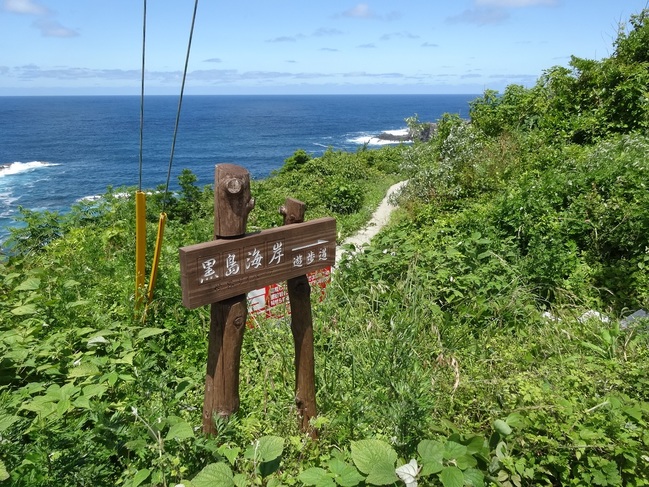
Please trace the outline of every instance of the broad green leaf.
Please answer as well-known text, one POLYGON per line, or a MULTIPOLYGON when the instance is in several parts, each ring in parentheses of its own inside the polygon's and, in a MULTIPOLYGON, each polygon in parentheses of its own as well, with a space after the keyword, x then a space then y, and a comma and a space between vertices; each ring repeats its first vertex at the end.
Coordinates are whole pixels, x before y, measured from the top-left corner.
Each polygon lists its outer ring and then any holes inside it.
POLYGON ((142 448, 145 448, 147 444, 146 440, 142 439, 137 439, 139 440, 133 440, 125 443, 124 446, 128 449, 132 451, 136 451, 142 448))
POLYGON ((121 363, 129 365, 133 365, 133 359, 136 353, 132 351, 127 353, 123 356, 119 358, 113 360, 113 362, 117 364, 121 364, 121 363))
POLYGON ((368 440, 362 440, 351 443, 351 454, 353 462, 360 471, 368 475, 366 479, 366 483, 374 485, 383 485, 395 482, 398 479, 394 470, 397 457, 396 451, 386 443, 379 440, 370 439, 368 440))
POLYGON ((388 464, 383 462, 380 463, 370 472, 365 481, 367 484, 374 485, 386 485, 394 483, 397 479, 394 462, 393 464, 388 464))
POLYGON ((464 480, 465 485, 469 485, 473 487, 484 487, 484 474, 480 471, 473 468, 469 468, 463 472, 464 480))
POLYGON ((194 487, 213 487, 217 486, 222 487, 234 487, 233 475, 231 470, 228 465, 222 462, 210 464, 203 468, 191 481, 194 487))
POLYGON ((443 455, 445 459, 454 459, 465 455, 468 451, 467 447, 458 443, 451 441, 447 441, 444 447, 444 451, 443 455))
POLYGON ((464 476, 461 470, 454 466, 450 466, 444 468, 439 475, 440 480, 444 487, 464 487, 464 476))
POLYGON ((488 444, 485 438, 481 436, 473 436, 467 444, 466 443, 468 454, 477 454, 481 455, 486 458, 489 454, 488 444))
POLYGON ((468 454, 455 458, 456 466, 462 470, 465 470, 469 468, 475 467, 477 465, 477 461, 472 455, 468 454))
POLYGON ((380 440, 370 439, 365 440, 355 441, 351 441, 351 456, 354 463, 359 470, 364 473, 369 473, 378 462, 382 462, 394 464, 397 459, 397 454, 388 444, 380 440))
POLYGON ((189 380, 182 380, 176 387, 175 391, 175 395, 176 399, 177 399, 183 396, 186 392, 188 390, 193 386, 192 382, 189 380))
POLYGON ((74 406, 78 408, 86 409, 90 409, 90 405, 89 398, 86 396, 78 396, 73 403, 74 406))
POLYGON ((21 274, 17 273, 10 273, 6 275, 4 281, 6 285, 10 285, 13 280, 21 276, 21 274))
POLYGON ((642 413, 642 409, 638 406, 627 406, 629 407, 624 407, 622 408, 622 412, 633 419, 634 419, 638 422, 641 422, 643 414, 642 413))
POLYGON ((101 396, 107 391, 107 387, 101 384, 92 384, 83 387, 82 389, 83 395, 89 398, 95 396, 101 396))
POLYGON ((48 398, 44 396, 37 396, 31 401, 22 404, 20 409, 24 409, 35 412, 43 417, 46 417, 51 414, 56 410, 56 405, 57 403, 48 398))
POLYGON ((139 331, 138 336, 139 339, 143 339, 156 335, 164 333, 169 331, 167 329, 157 328, 144 328, 139 331))
POLYGON ((442 461, 444 454, 444 446, 441 442, 433 440, 423 440, 417 445, 417 450, 421 458, 422 464, 429 462, 433 462, 442 461))
POLYGON ((506 423, 511 427, 520 429, 525 427, 526 423, 525 417, 520 413, 510 413, 506 419, 506 423))
POLYGON ((99 374, 99 370, 97 366, 92 363, 86 362, 79 365, 70 369, 68 377, 72 378, 79 377, 85 377, 99 374))
POLYGON ((102 344, 107 344, 110 342, 105 337, 101 336, 97 336, 90 338, 87 343, 88 347, 101 345, 102 344))
POLYGON ((418 452, 421 458, 422 470, 420 475, 424 476, 440 472, 443 467, 443 462, 444 445, 438 441, 430 440, 422 440, 417 447, 418 452))
POLYGON ((35 304, 25 304, 27 305, 22 305, 12 309, 11 311, 13 315, 21 316, 33 314, 37 313, 37 308, 35 304))
POLYGON ((603 356, 606 356, 606 351, 602 348, 592 343, 584 341, 579 342, 585 347, 603 356))
POLYGON ((13 415, 0 415, 0 433, 4 432, 5 431, 12 425, 17 421, 21 418, 20 417, 13 415))
POLYGON ((75 328, 75 332, 77 336, 81 337, 92 333, 94 337, 95 336, 101 336, 104 334, 100 331, 96 331, 98 330, 94 327, 84 327, 76 329, 75 328))
POLYGON ((68 308, 73 308, 90 304, 91 301, 87 300, 79 300, 66 304, 67 309, 68 308))
POLYGON ((259 475, 263 478, 268 476, 274 473, 279 469, 281 461, 281 457, 277 457, 277 458, 271 461, 267 462, 262 462, 258 464, 258 471, 259 475))
POLYGON ((238 456, 241 452, 241 449, 238 447, 224 447, 226 448, 221 448, 219 449, 219 453, 223 454, 228 460, 233 467, 238 456))
POLYGON ((138 470, 134 476, 132 482, 132 487, 136 487, 138 486, 148 478, 151 472, 149 469, 145 468, 145 469, 138 470))
MULTIPOLYGON (((118 374, 114 371, 105 375, 104 377, 110 387, 114 386, 117 381, 118 377, 118 374)), ((102 377, 102 381, 103 383, 103 379, 102 377)))
POLYGON ((22 282, 22 283, 15 288, 15 291, 38 290, 40 286, 41 281, 40 278, 32 277, 31 277, 22 282))
POLYGON ((587 441, 590 440, 598 439, 603 437, 603 434, 592 430, 587 428, 582 428, 579 432, 579 437, 582 439, 587 441))
POLYGON ((505 442, 502 441, 497 444, 495 451, 496 455, 497 458, 501 460, 507 457, 508 455, 507 446, 505 442))
POLYGON ((512 429, 511 428, 505 421, 499 419, 494 422, 494 429, 499 433, 504 436, 507 436, 512 433, 512 429))
POLYGON ((10 476, 8 472, 4 463, 0 459, 0 481, 3 481, 9 479, 10 476))
POLYGON ((342 487, 353 487, 357 485, 366 478, 360 474, 357 469, 345 462, 337 458, 334 458, 328 462, 328 466, 331 472, 334 476, 335 482, 342 487))
MULTIPOLYGON (((233 480, 235 486, 238 487, 248 487, 249 485, 248 479, 246 475, 241 473, 239 473, 234 475, 233 480)), ((186 486, 189 487, 194 487, 192 486, 186 486)))
POLYGON ((194 437, 194 432, 192 427, 187 422, 181 421, 171 426, 166 436, 165 440, 174 439, 180 440, 194 437))
POLYGON ((57 403, 57 406, 56 411, 59 416, 63 416, 68 410, 72 406, 71 402, 68 398, 64 398, 57 403))
POLYGON ((277 436, 266 436, 259 438, 256 450, 256 454, 258 459, 263 462, 270 462, 278 458, 282 454, 284 445, 284 439, 277 436))
POLYGON ((326 470, 318 467, 312 467, 308 469, 303 471, 299 474, 298 478, 303 484, 308 486, 323 487, 335 487, 335 484, 333 480, 326 470))

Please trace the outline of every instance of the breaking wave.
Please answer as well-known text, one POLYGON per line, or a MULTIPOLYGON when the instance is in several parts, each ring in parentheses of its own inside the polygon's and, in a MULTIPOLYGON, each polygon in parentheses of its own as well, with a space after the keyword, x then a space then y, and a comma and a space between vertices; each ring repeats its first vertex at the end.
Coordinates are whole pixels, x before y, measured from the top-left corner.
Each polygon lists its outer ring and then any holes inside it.
POLYGON ((0 178, 18 174, 27 172, 31 172, 38 169, 46 167, 57 166, 61 164, 52 163, 41 161, 32 161, 30 162, 14 162, 6 164, 0 164, 0 178))

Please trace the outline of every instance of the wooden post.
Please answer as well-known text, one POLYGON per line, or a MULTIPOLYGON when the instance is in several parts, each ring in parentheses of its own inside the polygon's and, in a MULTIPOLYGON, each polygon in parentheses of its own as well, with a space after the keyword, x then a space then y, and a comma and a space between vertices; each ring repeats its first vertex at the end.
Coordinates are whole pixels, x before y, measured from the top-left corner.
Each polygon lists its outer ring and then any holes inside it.
MULTIPOLYGON (((241 350, 247 315, 246 295, 242 294, 237 296, 212 304, 208 349, 208 355, 203 413, 203 430, 207 435, 216 433, 213 418, 214 413, 224 416, 228 416, 239 409, 239 371, 241 350)), ((214 230, 214 239, 231 238, 245 237, 248 214, 254 207, 254 199, 251 198, 249 172, 243 168, 232 164, 219 164, 215 169, 214 202, 215 215, 214 230)))
POLYGON ((179 248, 183 304, 191 309, 211 304, 211 315, 203 413, 203 432, 209 435, 215 433, 213 415, 228 416, 239 409, 239 372, 242 344, 247 318, 246 293, 260 287, 286 280, 292 312, 291 328, 294 340, 296 377, 295 398, 300 418, 300 428, 315 438, 318 433, 308 423, 316 414, 313 330, 310 296, 311 291, 306 273, 335 265, 336 221, 332 218, 322 218, 304 223, 305 203, 289 198, 280 210, 284 216, 284 226, 246 235, 246 226, 249 213, 255 206, 250 194, 250 175, 244 168, 229 163, 215 166, 215 203, 214 240, 179 248))
MULTIPOLYGON (((299 422, 301 430, 309 433, 312 438, 317 438, 317 431, 310 427, 310 419, 317 415, 315 386, 314 342, 312 314, 310 297, 311 291, 307 276, 302 275, 287 280, 287 286, 291 310, 291 328, 294 340, 295 356, 295 399, 299 417, 299 422)), ((284 218, 284 225, 288 225, 303 222, 305 213, 305 203, 292 198, 287 198, 280 211, 284 218)))

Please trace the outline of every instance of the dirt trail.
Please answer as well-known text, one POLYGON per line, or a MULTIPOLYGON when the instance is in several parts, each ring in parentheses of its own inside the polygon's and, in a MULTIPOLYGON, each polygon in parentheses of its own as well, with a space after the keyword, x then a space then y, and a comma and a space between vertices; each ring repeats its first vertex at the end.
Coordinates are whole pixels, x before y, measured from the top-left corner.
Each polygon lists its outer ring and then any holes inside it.
POLYGON ((336 262, 339 262, 341 257, 349 251, 342 247, 351 244, 355 246, 356 251, 360 250, 363 246, 371 241, 371 240, 388 222, 392 213, 396 207, 390 203, 391 196, 400 190, 408 181, 402 181, 391 186, 387 191, 386 195, 373 214, 372 218, 368 224, 356 234, 346 239, 341 246, 338 246, 336 250, 336 262))

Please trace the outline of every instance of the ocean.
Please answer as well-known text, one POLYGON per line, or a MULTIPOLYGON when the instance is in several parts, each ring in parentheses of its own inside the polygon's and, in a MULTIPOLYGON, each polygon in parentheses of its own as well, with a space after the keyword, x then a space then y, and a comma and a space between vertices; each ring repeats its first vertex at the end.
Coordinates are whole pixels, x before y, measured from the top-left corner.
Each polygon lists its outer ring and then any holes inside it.
MULTIPOLYGON (((6 239, 20 206, 33 210, 67 211, 76 201, 104 194, 107 188, 138 187, 153 189, 166 182, 179 97, 169 96, 146 96, 144 100, 143 161, 141 175, 139 170, 140 132, 140 100, 138 96, 42 97, 0 97, 0 242, 6 239)), ((401 131, 406 128, 405 119, 417 114, 421 121, 435 121, 445 112, 468 116, 469 104, 477 95, 297 95, 293 96, 186 96, 183 100, 173 160, 170 188, 177 189, 177 177, 185 167, 197 174, 199 186, 212 183, 215 164, 228 162, 245 167, 254 179, 265 178, 299 148, 317 157, 328 149, 353 151, 367 143, 371 148, 381 142, 375 137, 382 132, 401 131)))

